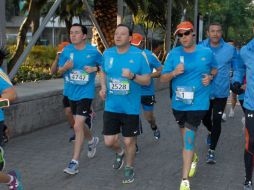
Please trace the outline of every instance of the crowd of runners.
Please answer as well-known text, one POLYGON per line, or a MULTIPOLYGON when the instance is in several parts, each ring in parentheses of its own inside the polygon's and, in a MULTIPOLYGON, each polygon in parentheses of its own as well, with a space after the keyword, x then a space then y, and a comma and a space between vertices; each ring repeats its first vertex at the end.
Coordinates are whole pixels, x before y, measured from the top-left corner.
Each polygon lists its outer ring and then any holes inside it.
MULTIPOLYGON (((254 39, 240 49, 238 49, 232 44, 225 42, 222 37, 222 26, 218 23, 211 23, 207 29, 207 39, 197 45, 195 41, 195 29, 190 21, 182 21, 173 34, 179 38, 180 45, 169 52, 163 65, 152 52, 144 48, 144 37, 138 33, 133 33, 127 25, 121 24, 117 26, 114 36, 115 46, 105 50, 102 55, 96 47, 86 43, 87 31, 86 27, 80 24, 73 24, 70 30, 70 42, 61 47, 51 68, 51 74, 58 72, 63 75, 64 83, 63 99, 64 111, 74 134, 69 138, 74 145, 72 157, 63 171, 70 176, 79 173, 80 156, 85 140, 87 141, 87 155, 89 159, 95 156, 99 138, 93 135, 91 129, 95 114, 92 108, 92 102, 95 96, 95 79, 97 72, 100 76, 100 88, 99 95, 105 102, 103 117, 103 127, 104 143, 114 154, 112 165, 114 170, 119 170, 123 167, 123 184, 134 182, 135 173, 134 166, 135 156, 139 150, 137 138, 142 131, 142 126, 140 118, 141 111, 143 111, 145 120, 149 123, 154 139, 159 141, 161 134, 153 112, 155 103, 155 94, 153 78, 158 78, 162 82, 170 83, 171 96, 168 103, 180 130, 182 145, 182 177, 179 190, 190 190, 190 178, 195 175, 199 158, 195 150, 195 139, 198 128, 201 123, 207 128, 207 142, 208 146, 206 164, 216 164, 216 152, 221 132, 221 124, 223 115, 231 89, 232 93, 232 99, 234 103, 230 109, 229 117, 234 117, 234 108, 237 96, 241 104, 246 117, 242 118, 245 128, 246 144, 244 154, 244 161, 246 173, 243 188, 245 190, 252 190, 252 180, 254 145, 254 66, 254 39)), ((15 91, 6 74, 0 69, 0 100, 7 99, 12 102, 16 96, 15 91)), ((13 171, 8 174, 0 172, 0 182, 5 183, 13 190, 17 190, 22 188, 19 182, 18 173, 13 171)), ((4 115, 0 108, 0 144, 3 144, 5 134, 4 115)), ((2 172, 4 165, 3 150, 0 146, 0 169, 2 172)))

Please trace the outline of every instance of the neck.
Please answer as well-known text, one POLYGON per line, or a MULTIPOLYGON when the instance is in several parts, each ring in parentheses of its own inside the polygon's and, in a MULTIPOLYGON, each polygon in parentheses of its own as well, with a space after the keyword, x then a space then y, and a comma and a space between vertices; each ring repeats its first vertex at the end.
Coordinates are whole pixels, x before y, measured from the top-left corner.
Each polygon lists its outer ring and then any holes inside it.
POLYGON ((210 45, 213 47, 218 47, 220 43, 218 40, 218 42, 214 42, 210 41, 210 45))
POLYGON ((83 40, 82 42, 74 45, 75 48, 79 50, 80 50, 84 49, 86 44, 85 43, 83 40))
POLYGON ((194 51, 196 47, 196 45, 194 43, 192 46, 188 47, 184 47, 184 51, 190 53, 194 51))
POLYGON ((117 52, 121 54, 122 53, 124 53, 128 51, 130 47, 130 44, 123 46, 117 46, 117 52))

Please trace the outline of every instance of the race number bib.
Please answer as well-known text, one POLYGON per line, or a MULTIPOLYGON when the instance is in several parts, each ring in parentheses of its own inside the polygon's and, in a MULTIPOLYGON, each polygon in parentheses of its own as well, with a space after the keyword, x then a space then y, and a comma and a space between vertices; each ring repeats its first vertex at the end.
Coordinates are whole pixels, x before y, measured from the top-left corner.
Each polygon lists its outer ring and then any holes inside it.
POLYGON ((109 93, 115 95, 126 95, 130 93, 130 84, 128 79, 122 78, 115 79, 111 78, 109 82, 109 93))
POLYGON ((195 88, 194 87, 190 87, 182 86, 181 87, 177 87, 176 90, 176 101, 180 101, 186 104, 193 104, 194 96, 194 92, 195 88))
POLYGON ((71 83, 79 85, 84 85, 88 83, 89 81, 89 74, 83 70, 72 70, 70 74, 70 75, 69 79, 71 83))

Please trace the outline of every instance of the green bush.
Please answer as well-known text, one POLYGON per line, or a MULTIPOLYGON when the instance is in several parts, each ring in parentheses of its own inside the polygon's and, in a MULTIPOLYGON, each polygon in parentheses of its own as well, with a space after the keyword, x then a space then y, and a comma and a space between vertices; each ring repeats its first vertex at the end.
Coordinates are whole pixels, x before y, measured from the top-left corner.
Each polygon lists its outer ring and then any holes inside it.
MULTIPOLYGON (((25 60, 22 64, 13 80, 13 83, 20 83, 32 81, 44 80, 48 80, 54 78, 58 78, 61 76, 55 75, 51 75, 50 72, 50 67, 54 60, 56 55, 57 49, 50 46, 40 46, 38 45, 33 47, 31 51, 25 60)), ((9 46, 8 48, 11 55, 13 54, 15 50, 15 46, 9 46)))

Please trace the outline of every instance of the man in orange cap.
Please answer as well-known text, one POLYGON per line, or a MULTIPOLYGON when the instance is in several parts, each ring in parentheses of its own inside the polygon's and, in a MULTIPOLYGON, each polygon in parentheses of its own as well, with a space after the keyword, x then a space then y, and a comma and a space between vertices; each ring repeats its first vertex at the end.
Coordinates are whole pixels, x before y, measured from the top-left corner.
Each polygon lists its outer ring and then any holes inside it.
POLYGON ((133 33, 132 37, 131 44, 138 47, 143 50, 146 53, 149 64, 151 75, 151 81, 149 86, 142 86, 141 102, 143 110, 144 110, 144 115, 145 119, 149 122, 150 126, 153 131, 154 137, 157 141, 160 137, 160 132, 157 126, 155 118, 153 112, 155 100, 154 82, 153 78, 158 78, 160 75, 162 68, 162 66, 156 55, 152 52, 146 49, 144 49, 144 44, 143 37, 141 34, 137 33, 133 33), (152 73, 155 68, 156 72, 152 73))
POLYGON ((189 178, 195 175, 198 158, 194 153, 195 135, 199 125, 200 125, 201 121, 209 108, 210 83, 212 79, 212 74, 216 73, 217 64, 212 53, 209 49, 200 46, 196 46, 195 41, 195 35, 192 23, 185 21, 179 24, 174 34, 178 36, 181 44, 182 45, 171 50, 166 59, 164 67, 162 71, 161 78, 161 82, 170 82, 172 79, 172 110, 175 118, 180 128, 183 145, 182 156, 183 154, 183 161, 182 180, 180 186, 180 190, 190 190, 189 178))

